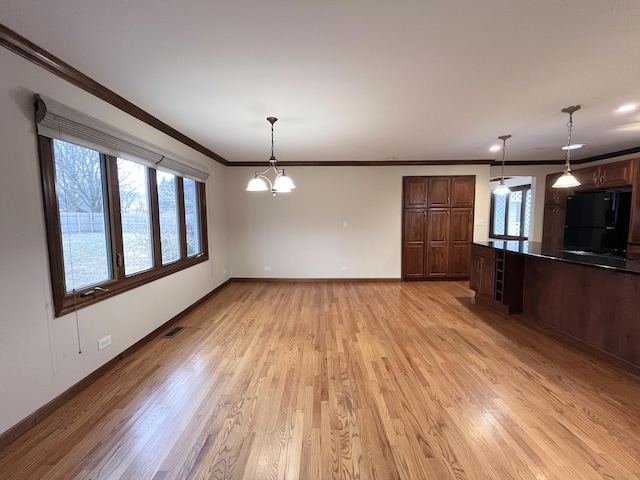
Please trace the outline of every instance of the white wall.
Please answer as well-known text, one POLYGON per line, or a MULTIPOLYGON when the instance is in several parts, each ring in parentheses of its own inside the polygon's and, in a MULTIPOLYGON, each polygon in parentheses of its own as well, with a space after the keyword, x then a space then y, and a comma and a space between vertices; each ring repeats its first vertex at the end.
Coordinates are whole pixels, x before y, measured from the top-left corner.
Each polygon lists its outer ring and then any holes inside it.
POLYGON ((245 192, 246 185, 257 168, 229 167, 227 175, 227 196, 229 212, 231 275, 237 278, 401 278, 401 262, 402 177, 414 175, 476 175, 475 220, 474 239, 486 240, 488 232, 489 206, 489 166, 467 165, 463 166, 331 167, 289 167, 285 170, 298 186, 292 193, 271 197, 268 192, 245 192), (348 272, 342 272, 342 267, 348 267, 348 272), (271 267, 271 271, 264 271, 265 266, 271 267), (481 219, 483 226, 477 225, 481 219))
POLYGON ((0 49, 0 332, 0 433, 5 431, 77 382, 222 283, 228 278, 227 239, 226 235, 225 168, 200 154, 51 74, 5 49, 0 49), (41 93, 183 156, 210 172, 207 188, 207 205, 211 260, 81 310, 77 313, 82 353, 78 353, 76 318, 73 314, 55 318, 53 311, 32 100, 33 93, 41 93), (97 352, 97 339, 112 334, 113 346, 97 352))

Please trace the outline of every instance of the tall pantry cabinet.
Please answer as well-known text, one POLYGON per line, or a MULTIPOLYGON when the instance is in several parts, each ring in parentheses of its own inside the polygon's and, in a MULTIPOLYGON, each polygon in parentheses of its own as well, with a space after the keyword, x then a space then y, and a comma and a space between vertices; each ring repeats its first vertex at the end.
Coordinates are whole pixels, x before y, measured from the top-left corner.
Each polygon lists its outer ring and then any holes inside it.
POLYGON ((475 191, 475 176, 430 176, 426 177, 403 177, 403 232, 402 255, 402 279, 407 280, 465 278, 469 276, 471 246, 473 234, 473 215, 475 191))

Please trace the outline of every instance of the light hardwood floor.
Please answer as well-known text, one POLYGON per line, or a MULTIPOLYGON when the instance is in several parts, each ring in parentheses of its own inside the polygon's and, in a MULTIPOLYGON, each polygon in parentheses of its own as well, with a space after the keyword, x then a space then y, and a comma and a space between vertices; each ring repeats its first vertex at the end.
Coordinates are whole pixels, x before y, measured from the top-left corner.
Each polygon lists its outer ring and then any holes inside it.
POLYGON ((475 305, 467 282, 392 283, 232 283, 180 322, 187 329, 173 339, 155 338, 0 453, 0 478, 5 479, 330 479, 548 479, 571 480, 640 478, 640 378, 564 346, 513 319, 475 305))

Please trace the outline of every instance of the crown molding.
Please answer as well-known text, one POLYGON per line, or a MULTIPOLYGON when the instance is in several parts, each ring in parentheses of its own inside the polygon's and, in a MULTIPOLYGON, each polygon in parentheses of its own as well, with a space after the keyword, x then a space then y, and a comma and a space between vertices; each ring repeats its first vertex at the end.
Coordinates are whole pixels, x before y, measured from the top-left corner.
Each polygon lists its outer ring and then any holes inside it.
POLYGON ((157 118, 81 72, 0 23, 0 45, 19 55, 50 72, 136 118, 223 165, 227 165, 227 160, 157 118))
MULTIPOLYGON (((277 161, 278 167, 305 166, 356 166, 360 167, 401 166, 426 166, 449 165, 494 165, 494 159, 468 159, 466 160, 392 160, 370 161, 277 161)), ((237 167, 262 167, 267 163, 266 161, 258 162, 254 161, 248 162, 239 162, 229 161, 226 166, 237 167)))

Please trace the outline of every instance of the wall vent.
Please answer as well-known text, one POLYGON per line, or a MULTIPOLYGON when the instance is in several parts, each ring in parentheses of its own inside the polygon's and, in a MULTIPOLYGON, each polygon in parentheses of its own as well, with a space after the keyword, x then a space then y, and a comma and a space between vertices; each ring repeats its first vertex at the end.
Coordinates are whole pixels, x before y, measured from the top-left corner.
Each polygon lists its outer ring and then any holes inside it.
POLYGON ((163 336, 162 338, 173 338, 177 335, 184 330, 185 327, 175 327, 164 335, 163 336))

